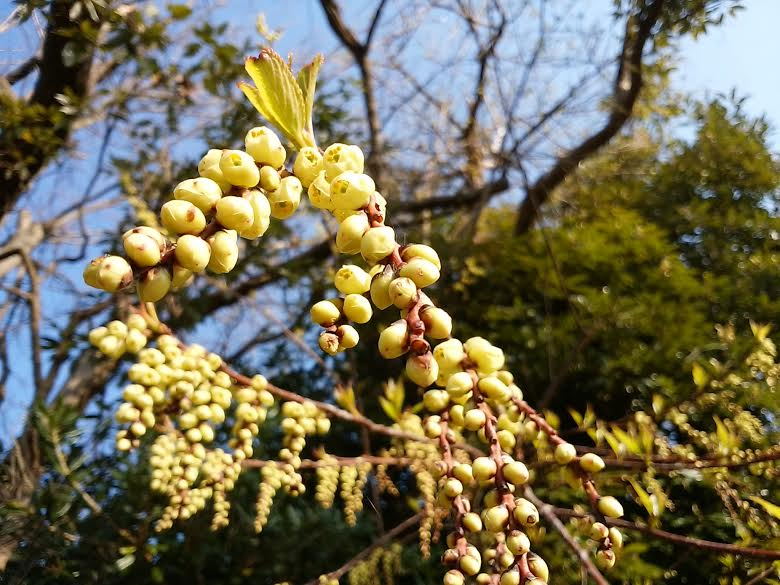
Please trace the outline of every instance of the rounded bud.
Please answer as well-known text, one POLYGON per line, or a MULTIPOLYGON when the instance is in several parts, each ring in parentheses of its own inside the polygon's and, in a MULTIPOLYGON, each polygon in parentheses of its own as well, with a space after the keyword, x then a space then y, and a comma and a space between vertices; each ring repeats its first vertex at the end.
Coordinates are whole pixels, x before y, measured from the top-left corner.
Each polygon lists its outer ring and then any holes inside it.
POLYGON ((520 461, 512 461, 504 465, 502 469, 504 477, 515 486, 522 485, 528 482, 530 474, 525 464, 520 461))
POLYGON ((465 395, 473 389, 473 380, 471 374, 467 372, 457 372, 450 376, 446 385, 446 390, 451 396, 456 398, 465 395))
POLYGON ((160 218, 165 228, 174 233, 179 234, 199 234, 205 228, 206 222, 203 212, 193 204, 188 201, 180 200, 173 200, 167 202, 161 207, 160 218))
POLYGON ((465 463, 461 463, 454 466, 452 472, 453 476, 459 479, 462 483, 466 484, 470 484, 474 481, 473 470, 471 464, 465 463))
POLYGON ((466 575, 471 576, 476 575, 480 571, 481 565, 481 560, 477 558, 471 556, 465 555, 460 558, 459 563, 459 567, 466 575))
POLYGON ((464 585, 465 581, 465 577, 459 570, 453 569, 448 571, 445 575, 443 579, 443 585, 464 585))
POLYGON ((248 154, 257 162, 278 169, 284 164, 286 157, 286 152, 279 138, 274 131, 266 127, 254 127, 246 134, 245 141, 245 148, 248 154))
POLYGON ((502 532, 508 524, 509 520, 509 512, 504 504, 487 509, 484 514, 484 522, 487 530, 494 533, 502 532))
POLYGON ((463 493, 463 484, 457 479, 452 477, 447 479, 443 487, 443 491, 447 497, 451 498, 455 498, 463 493))
POLYGON ((271 216, 278 219, 286 219, 295 213, 300 203, 302 190, 302 186, 299 180, 293 176, 289 176, 282 179, 278 189, 267 194, 268 200, 271 207, 271 216))
POLYGON ((414 257, 404 264, 399 271, 400 276, 408 277, 413 280, 418 287, 423 288, 429 286, 434 283, 439 279, 440 275, 439 269, 431 262, 421 257, 414 257))
POLYGON ((392 253, 396 246, 395 233, 392 227, 386 226, 372 227, 362 236, 360 252, 364 259, 371 264, 378 262, 392 253))
POLYGON ((133 279, 133 271, 130 265, 123 257, 108 255, 94 261, 85 271, 85 281, 95 287, 113 293, 129 285, 133 279))
POLYGON ((171 289, 176 290, 189 285, 193 279, 193 272, 183 267, 178 264, 174 263, 172 273, 171 289))
POLYGON ((208 269, 213 272, 219 274, 223 274, 231 271, 236 265, 238 258, 238 248, 236 231, 231 230, 220 230, 207 239, 211 249, 211 256, 208 265, 208 269))
POLYGON ((506 546, 513 555, 519 555, 526 554, 530 549, 530 541, 528 537, 524 532, 517 530, 512 530, 506 538, 506 546))
POLYGON ((441 270, 441 261, 436 251, 432 247, 422 244, 411 244, 403 248, 401 252, 401 256, 403 260, 408 262, 413 258, 421 258, 426 260, 433 264, 437 270, 441 270))
MULTIPOLYGON (((438 375, 438 364, 433 358, 432 354, 429 352, 423 355, 410 357, 406 363, 405 371, 410 380, 419 386, 424 388, 429 386, 434 383, 438 375)), ((442 392, 445 396, 449 397, 446 392, 442 392)))
POLYGON ((483 428, 487 421, 487 417, 483 411, 474 407, 466 412, 464 418, 464 424, 465 428, 471 431, 477 431, 483 428))
POLYGON ((331 211, 334 209, 330 193, 330 185, 325 176, 325 172, 321 171, 309 185, 307 191, 310 203, 316 208, 331 211))
POLYGON ((520 585, 520 575, 518 570, 516 568, 508 570, 502 574, 499 581, 500 585, 520 585))
POLYGON ((457 368, 466 356, 462 343, 457 339, 450 339, 441 343, 434 348, 434 356, 442 370, 448 371, 457 368))
POLYGON ((251 190, 244 194, 243 198, 248 201, 252 208, 253 218, 251 227, 245 229, 240 232, 241 237, 252 240, 262 236, 267 230, 270 224, 271 210, 270 204, 266 196, 260 190, 251 190))
POLYGON ((605 466, 603 459, 599 456, 593 453, 587 453, 580 457, 579 463, 582 469, 590 473, 595 473, 601 471, 605 466))
POLYGON ((197 207, 205 214, 210 213, 213 209, 218 200, 222 197, 222 190, 219 184, 212 179, 205 177, 201 177, 193 179, 188 179, 179 183, 174 189, 174 199, 188 201, 197 207))
POLYGON ((481 393, 488 398, 502 402, 506 401, 511 395, 511 394, 506 385, 499 379, 495 377, 487 377, 479 380, 478 387, 481 393))
POLYGON ((337 328, 336 334, 339 339, 339 349, 350 349, 356 346, 359 340, 359 335, 356 329, 350 325, 342 325, 337 328))
POLYGON ((606 570, 611 569, 614 565, 616 561, 615 553, 611 550, 603 549, 596 552, 596 559, 597 563, 602 570, 606 570))
POLYGON ((364 157, 362 152, 358 146, 334 143, 325 150, 323 156, 323 167, 326 173, 326 177, 331 181, 339 175, 347 171, 351 171, 357 173, 362 173, 364 166, 364 157))
POLYGON ((561 465, 565 465, 571 462, 576 458, 576 449, 572 444, 568 443, 562 443, 557 446, 555 450, 554 457, 557 463, 561 465))
POLYGON ((426 328, 426 335, 434 339, 446 339, 451 335, 452 329, 452 317, 445 311, 437 307, 429 306, 424 309, 420 314, 422 320, 426 328))
POLYGON ((131 353, 136 353, 142 349, 147 344, 147 338, 142 331, 135 329, 131 329, 126 336, 125 341, 127 351, 131 353))
POLYGON ((346 317, 350 320, 360 324, 366 323, 372 318, 372 309, 370 303, 367 298, 359 294, 349 294, 344 298, 343 310, 346 317))
POLYGON ((223 174, 220 168, 220 161, 223 151, 222 149, 210 149, 199 162, 198 167, 198 172, 201 177, 208 178, 216 182, 223 192, 227 191, 230 187, 223 174))
POLYGON ((481 531, 483 527, 482 521, 479 515, 473 512, 469 512, 463 516, 462 521, 463 528, 469 532, 476 533, 481 531))
POLYGON ((609 518, 619 518, 623 516, 623 507, 617 499, 611 496, 607 496, 605 497, 601 497, 598 501, 598 510, 605 516, 609 518))
POLYGON ((249 188, 254 187, 259 183, 259 170, 253 158, 248 153, 238 150, 224 150, 219 161, 219 167, 222 172, 224 179, 232 185, 249 188))
POLYGON ((442 411, 447 408, 449 402, 449 398, 447 394, 441 390, 433 389, 425 392, 423 396, 423 406, 430 412, 437 413, 442 411))
POLYGON ((340 223, 336 238, 336 246, 339 252, 345 254, 356 254, 360 252, 363 235, 368 231, 369 227, 368 217, 365 213, 361 212, 349 216, 340 223))
POLYGON ((594 522, 591 527, 590 536, 592 540, 600 541, 606 538, 609 534, 609 530, 606 525, 600 522, 594 522))
POLYGON ((337 176, 331 183, 330 188, 330 196, 334 209, 341 210, 356 210, 361 209, 367 205, 375 189, 374 181, 368 175, 356 173, 351 171, 347 171, 337 176))
POLYGON ((395 278, 390 284, 388 288, 388 293, 393 304, 400 309, 405 309, 411 306, 415 301, 417 297, 418 289, 414 282, 408 278, 403 277, 399 278, 395 278))
POLYGON ((386 359, 392 359, 402 356, 408 349, 408 323, 404 320, 398 320, 383 330, 380 334, 378 344, 378 348, 381 355, 386 359))
POLYGON ((623 546, 623 535, 618 529, 614 527, 610 527, 609 530, 608 535, 614 549, 621 549, 623 546))
POLYGON ((341 316, 340 303, 338 305, 331 300, 324 300, 316 303, 311 307, 310 314, 313 322, 323 327, 329 327, 335 324, 341 316))
POLYGON ((503 352, 501 349, 494 346, 484 339, 478 337, 467 340, 464 346, 468 355, 477 365, 477 369, 483 373, 492 373, 499 370, 503 367, 505 360, 503 352))
POLYGON ((530 552, 528 555, 528 565, 531 572, 538 578, 546 583, 549 578, 549 569, 545 561, 539 556, 530 552))
POLYGON ((336 273, 334 279, 334 286, 343 294, 362 294, 366 292, 370 289, 371 278, 367 272, 361 268, 355 265, 343 265, 336 273))
POLYGON ((201 238, 193 235, 185 234, 180 237, 177 241, 175 251, 176 262, 183 267, 193 272, 200 272, 204 270, 210 261, 211 251, 209 244, 201 238))
POLYGON ((140 300, 144 302, 157 302, 167 294, 171 287, 171 274, 165 267, 154 267, 150 269, 139 279, 137 287, 140 300))
POLYGON ((262 166, 260 169, 260 180, 259 184, 262 189, 266 191, 275 191, 280 185, 281 178, 278 171, 270 166, 262 166))
POLYGON ((91 330, 88 335, 88 339, 91 345, 97 346, 99 342, 109 334, 108 330, 105 326, 101 326, 91 330))
POLYGON ((539 522, 539 514, 535 504, 524 498, 516 498, 515 503, 514 516, 517 522, 518 522, 524 526, 533 526, 539 522))
POLYGON ((161 254, 160 245, 151 237, 142 233, 133 232, 131 231, 123 237, 123 246, 128 257, 137 265, 141 267, 147 267, 156 265, 160 262, 161 254))
POLYGON ((394 278, 393 272, 391 267, 387 266, 380 272, 375 275, 372 279, 370 287, 370 292, 371 300, 378 309, 382 310, 388 308, 393 304, 389 294, 389 286, 394 278))
POLYGON ((239 231, 239 232, 251 228, 254 218, 254 211, 250 202, 242 197, 234 196, 225 196, 218 200, 216 204, 216 218, 219 223, 226 228, 239 231))
POLYGON ((497 471, 497 466, 495 461, 491 458, 482 456, 475 459, 472 463, 472 468, 474 476, 477 481, 486 481, 492 479, 495 475, 497 471))
POLYGON ((308 188, 318 175, 323 169, 322 156, 316 147, 307 146, 300 149, 296 157, 293 167, 293 172, 305 188, 308 188))

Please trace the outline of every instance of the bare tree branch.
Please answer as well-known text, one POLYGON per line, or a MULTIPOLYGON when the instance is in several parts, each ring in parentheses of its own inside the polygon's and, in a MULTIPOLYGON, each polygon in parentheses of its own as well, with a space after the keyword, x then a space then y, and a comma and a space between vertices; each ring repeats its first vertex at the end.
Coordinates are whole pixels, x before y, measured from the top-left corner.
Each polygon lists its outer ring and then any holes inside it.
POLYGON ((524 491, 525 497, 533 503, 542 515, 546 518, 576 555, 587 572, 594 580, 599 585, 609 585, 609 583, 593 562, 588 553, 576 540, 569 532, 566 527, 556 515, 553 507, 540 500, 534 493, 530 487, 526 487, 524 491))
POLYGON ((539 214, 540 208, 553 192, 581 162, 607 144, 623 127, 631 115, 642 85, 642 60, 645 47, 660 16, 665 0, 656 0, 651 2, 643 13, 627 17, 625 31, 618 69, 615 79, 608 118, 604 126, 579 144, 559 157, 553 166, 530 186, 520 207, 515 226, 515 234, 523 234, 531 228, 539 214))
MULTIPOLYGON (((725 543, 715 542, 676 534, 624 520, 607 518, 601 521, 609 525, 640 532, 665 540, 689 547, 715 551, 719 553, 776 560, 780 558, 780 550, 774 550, 746 547, 725 543)), ((569 509, 553 507, 555 515, 561 517, 589 517, 589 515, 580 513, 569 509)))
POLYGON ((339 5, 335 0, 321 0, 322 6, 332 30, 354 58, 360 72, 366 116, 369 133, 369 142, 370 148, 366 162, 366 167, 377 183, 381 183, 381 175, 382 167, 380 163, 382 146, 381 133, 379 117, 373 85, 372 69, 368 57, 371 41, 379 22, 383 10, 386 4, 386 0, 380 0, 371 22, 365 41, 361 43, 350 28, 344 22, 339 5))
MULTIPOLYGON (((54 1, 50 3, 48 24, 40 58, 37 62, 39 73, 35 86, 29 98, 21 107, 38 106, 45 108, 57 108, 62 95, 67 97, 78 111, 80 101, 88 94, 90 73, 94 56, 94 47, 86 41, 65 33, 69 29, 78 28, 80 22, 71 20, 70 13, 74 1, 54 1), (66 61, 66 53, 71 50, 68 46, 75 42, 79 44, 80 58, 74 63, 66 61)), ((0 169, 0 220, 11 211, 16 202, 34 178, 68 138, 75 118, 74 113, 62 113, 61 117, 54 125, 55 140, 18 141, 14 132, 0 133, 0 160, 4 163, 0 169)), ((33 133, 51 129, 52 121, 47 115, 30 122, 26 125, 33 133)))

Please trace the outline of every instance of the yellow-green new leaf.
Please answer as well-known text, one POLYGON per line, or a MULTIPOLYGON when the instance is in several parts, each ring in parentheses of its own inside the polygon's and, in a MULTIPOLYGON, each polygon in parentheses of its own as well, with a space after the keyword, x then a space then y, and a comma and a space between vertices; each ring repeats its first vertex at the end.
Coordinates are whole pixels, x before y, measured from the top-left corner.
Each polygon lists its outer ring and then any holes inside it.
POLYGON ((705 369, 698 363, 694 361, 692 368, 692 374, 693 380, 697 388, 702 388, 706 385, 709 380, 709 377, 705 369))
POLYGON ((650 516, 656 517, 659 515, 659 511, 657 503, 641 485, 638 481, 628 476, 626 479, 631 485, 637 495, 639 501, 646 510, 650 516))
POLYGON ((621 443, 630 452, 639 455, 643 452, 642 451, 637 440, 632 436, 613 424, 612 431, 621 443))
POLYGON ((239 83, 240 88, 257 110, 289 140, 297 150, 311 144, 305 135, 304 128, 306 121, 305 106, 303 94, 289 66, 276 52, 269 48, 263 48, 257 57, 246 58, 245 69, 255 83, 255 88, 245 83, 239 83))
POLYGON ((779 506, 760 497, 756 496, 750 496, 749 499, 763 507, 768 514, 779 520, 780 520, 780 506, 779 506))
POLYGON ((385 414, 392 420, 397 422, 400 418, 400 410, 396 407, 395 403, 380 395, 379 400, 380 404, 385 414))
POLYGON ((311 146, 314 146, 312 113, 313 113, 314 102, 317 77, 320 68, 325 59, 320 53, 313 58, 312 62, 302 68, 299 72, 297 77, 297 81, 302 93, 304 101, 304 129, 311 139, 311 146))

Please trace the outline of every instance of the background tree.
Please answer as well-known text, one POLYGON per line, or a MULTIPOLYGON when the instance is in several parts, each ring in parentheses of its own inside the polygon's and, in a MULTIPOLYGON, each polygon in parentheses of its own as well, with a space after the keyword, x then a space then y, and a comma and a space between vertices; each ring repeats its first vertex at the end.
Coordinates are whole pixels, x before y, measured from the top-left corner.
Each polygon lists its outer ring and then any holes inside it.
MULTIPOLYGON (((487 330, 506 351, 527 395, 558 413, 572 440, 613 447, 614 440, 643 462, 648 455, 610 425, 569 419, 566 408, 583 414, 590 402, 600 421, 619 421, 630 437, 648 428, 672 455, 681 432, 677 406, 706 433, 689 440, 698 456, 722 455, 706 437, 733 437, 733 450, 769 448, 777 391, 744 360, 755 350, 747 322, 774 323, 777 167, 765 141, 766 126, 719 102, 670 111, 665 79, 680 35, 702 32, 734 3, 657 1, 614 3, 614 13, 581 18, 565 3, 376 3, 362 24, 335 2, 322 2, 324 17, 356 67, 326 83, 317 108, 317 129, 326 142, 344 138, 367 145, 367 162, 410 238, 446 244, 451 281, 436 290, 466 333, 487 330), (729 384, 740 412, 724 412, 692 398, 713 396, 726 372, 753 381, 729 384), (678 142, 658 130, 675 114, 693 120, 700 129, 695 141, 678 142), (456 42, 421 66, 420 53, 445 25, 456 42), (708 374, 706 384, 690 382, 694 362, 708 374), (752 437, 748 415, 755 417, 765 435, 752 437), (633 411, 647 412, 654 423, 626 418, 633 411), (571 84, 561 89, 552 82, 563 70, 571 84), (717 346, 712 346, 714 325, 723 325, 717 346), (699 357, 720 351, 717 364, 699 357)), ((5 560, 22 543, 7 581, 103 580, 252 579, 301 581, 331 569, 367 544, 373 531, 393 527, 408 515, 405 502, 368 492, 376 513, 365 513, 354 531, 334 523, 335 515, 296 502, 284 503, 260 538, 241 509, 251 509, 257 479, 246 479, 236 494, 239 512, 225 536, 204 536, 202 519, 186 527, 183 541, 174 534, 148 539, 148 527, 160 505, 146 492, 143 460, 116 458, 105 443, 118 369, 85 347, 88 328, 126 311, 131 298, 86 294, 78 276, 85 258, 114 244, 123 228, 151 221, 175 182, 190 175, 206 144, 234 145, 258 117, 233 86, 255 41, 236 41, 226 26, 206 19, 208 6, 171 6, 157 14, 137 4, 20 3, 7 23, 8 35, 44 22, 43 45, 5 76, 2 114, 4 239, 0 267, 5 286, 4 380, 12 395, 58 406, 50 411, 35 407, 5 456, 5 560), (315 527, 333 529, 332 547, 300 542, 315 527)), ((379 419, 385 416, 377 402, 379 384, 398 373, 367 350, 353 360, 324 360, 301 349, 317 339, 307 320, 308 306, 323 295, 329 273, 339 262, 309 213, 289 226, 275 225, 261 247, 249 247, 233 277, 205 280, 159 308, 178 332, 190 331, 239 367, 262 372, 308 396, 330 399, 333 379, 355 388, 361 410, 379 419)), ((657 508, 631 511, 676 532, 720 542, 776 537, 772 508, 742 498, 729 505, 735 489, 771 502, 776 476, 711 477, 698 483, 657 461, 650 471, 627 459, 628 472, 657 508), (709 482, 716 488, 703 500, 701 488, 709 482), (674 520, 658 498, 675 505, 674 520)), ((722 563, 710 551, 670 563, 670 546, 642 536, 626 554, 619 578, 700 582, 704 562, 712 579, 750 579, 768 570, 767 564, 722 563)), ((367 448, 366 437, 347 426, 327 451, 358 455, 367 448)), ((574 500, 562 477, 551 474, 539 492, 567 507, 574 500)), ((278 437, 266 437, 263 458, 278 449, 278 437)), ((399 489, 415 495, 414 481, 400 476, 399 489)), ((408 551, 401 565, 412 575, 418 571, 408 551)), ((438 580, 435 564, 419 573, 438 580)), ((580 582, 575 569, 559 578, 580 582)))

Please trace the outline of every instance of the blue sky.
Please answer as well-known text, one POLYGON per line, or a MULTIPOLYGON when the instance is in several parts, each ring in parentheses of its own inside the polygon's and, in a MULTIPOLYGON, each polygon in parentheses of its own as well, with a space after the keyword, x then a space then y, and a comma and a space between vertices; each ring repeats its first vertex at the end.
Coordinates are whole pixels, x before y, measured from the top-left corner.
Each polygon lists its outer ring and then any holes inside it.
POLYGON ((780 20, 780 3, 776 0, 750 0, 746 9, 720 27, 714 28, 697 40, 687 40, 682 43, 680 54, 683 58, 674 78, 679 87, 690 92, 696 97, 727 93, 736 88, 738 96, 749 97, 746 106, 747 111, 755 115, 765 114, 775 129, 771 137, 774 151, 780 150, 780 71, 777 65, 777 59, 780 54, 780 37, 777 33, 777 24, 780 20))
MULTIPOLYGON (((780 0, 750 0, 747 8, 721 27, 714 28, 698 39, 684 41, 679 49, 680 62, 673 78, 676 86, 698 98, 730 93, 735 88, 739 96, 747 97, 746 110, 755 115, 765 115, 775 129, 780 128, 780 75, 776 65, 776 56, 780 54, 780 38, 775 31, 776 23, 780 21, 780 0)), ((326 24, 318 0, 271 1, 231 0, 220 3, 212 15, 215 20, 227 19, 249 35, 254 29, 255 17, 260 12, 265 12, 269 27, 282 29, 286 32, 276 48, 282 53, 294 51, 299 64, 318 51, 329 53, 338 45, 326 24)), ((12 33, 0 36, 0 71, 7 71, 7 64, 18 62, 19 55, 36 39, 12 33)), ((7 398, 0 419, 0 438, 13 433, 20 423, 19 412, 23 412, 25 399, 17 395, 13 402, 7 398)), ((360 0, 342 0, 350 25, 363 29, 374 3, 360 0)), ((0 4, 0 22, 12 11, 13 3, 3 0, 0 4)), ((773 148, 780 152, 780 134, 776 129, 771 136, 773 148)), ((587 0, 602 11, 606 0, 587 0)), ((24 373, 16 372, 24 379, 24 373)))

